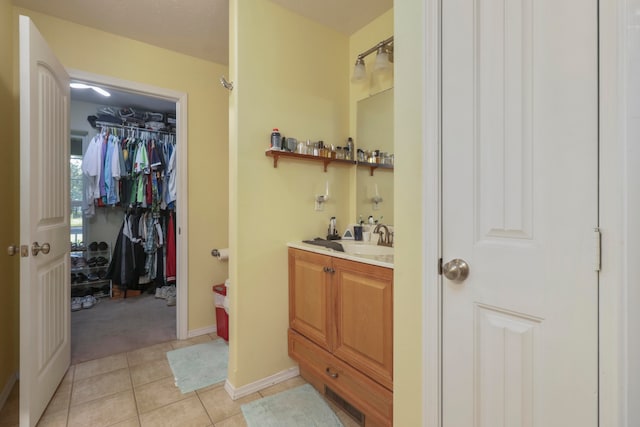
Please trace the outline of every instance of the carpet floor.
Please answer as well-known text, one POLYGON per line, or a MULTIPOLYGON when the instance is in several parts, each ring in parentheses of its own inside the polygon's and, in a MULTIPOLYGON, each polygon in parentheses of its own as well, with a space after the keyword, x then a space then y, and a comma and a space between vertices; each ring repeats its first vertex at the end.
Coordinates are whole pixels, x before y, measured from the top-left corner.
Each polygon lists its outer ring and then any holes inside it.
POLYGON ((71 312, 71 364, 75 364, 141 348, 163 342, 171 341, 176 339, 176 306, 167 306, 165 299, 156 299, 151 293, 124 299, 114 299, 102 298, 93 308, 71 312))

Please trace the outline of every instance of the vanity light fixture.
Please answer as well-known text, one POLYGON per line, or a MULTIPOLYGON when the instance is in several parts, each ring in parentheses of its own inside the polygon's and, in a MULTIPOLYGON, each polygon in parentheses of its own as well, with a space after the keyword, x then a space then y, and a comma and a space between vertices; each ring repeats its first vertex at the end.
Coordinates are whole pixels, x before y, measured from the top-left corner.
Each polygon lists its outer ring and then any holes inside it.
POLYGON ((77 82, 72 82, 71 84, 70 82, 70 87, 76 89, 91 89, 103 96, 106 97, 110 97, 111 95, 109 92, 99 87, 98 87, 77 82))
POLYGON ((374 65, 374 71, 382 71, 391 69, 393 61, 394 37, 392 36, 387 39, 380 42, 374 46, 358 55, 351 80, 354 83, 364 81, 367 75, 365 67, 364 58, 373 52, 377 52, 377 54, 374 65))

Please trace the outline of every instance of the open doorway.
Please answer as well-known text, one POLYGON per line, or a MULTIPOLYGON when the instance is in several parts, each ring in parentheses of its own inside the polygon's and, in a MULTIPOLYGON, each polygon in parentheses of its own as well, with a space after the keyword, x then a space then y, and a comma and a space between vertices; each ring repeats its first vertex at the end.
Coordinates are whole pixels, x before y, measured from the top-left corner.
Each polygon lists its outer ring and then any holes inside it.
MULTIPOLYGON (((186 133, 181 125, 186 114, 177 114, 184 96, 168 94, 163 89, 141 88, 137 83, 119 82, 117 86, 106 77, 72 74, 72 82, 80 82, 107 90, 112 96, 104 97, 94 90, 71 90, 71 253, 72 263, 71 364, 77 363, 184 337, 186 322, 179 319, 186 314, 186 279, 181 281, 184 272, 178 247, 182 248, 178 218, 186 212, 186 204, 178 209, 177 196, 183 179, 173 154, 186 153, 186 133), (86 186, 90 184, 84 166, 92 143, 111 149, 111 144, 119 150, 121 164, 129 168, 117 185, 116 198, 101 196, 92 199, 86 186), (132 256, 135 268, 122 260, 132 256), (172 161, 172 179, 169 183, 169 162, 172 161), (136 161, 143 157, 148 161, 147 166, 136 161), (167 197, 170 183, 174 198, 167 197), (139 167, 139 174, 131 174, 134 167, 139 167), (152 167, 152 154, 156 161, 152 167)), ((100 178, 107 171, 106 156, 102 152, 100 178)), ((113 168, 118 156, 114 156, 109 162, 113 168)))

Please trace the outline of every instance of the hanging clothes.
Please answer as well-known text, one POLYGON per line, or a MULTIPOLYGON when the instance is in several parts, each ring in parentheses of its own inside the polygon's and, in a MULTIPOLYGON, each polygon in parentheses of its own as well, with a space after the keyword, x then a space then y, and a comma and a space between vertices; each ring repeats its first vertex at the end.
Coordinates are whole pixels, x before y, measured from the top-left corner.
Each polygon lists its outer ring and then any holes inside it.
POLYGON ((175 232, 174 213, 170 211, 167 229, 166 268, 166 278, 167 282, 176 282, 176 249, 175 232))

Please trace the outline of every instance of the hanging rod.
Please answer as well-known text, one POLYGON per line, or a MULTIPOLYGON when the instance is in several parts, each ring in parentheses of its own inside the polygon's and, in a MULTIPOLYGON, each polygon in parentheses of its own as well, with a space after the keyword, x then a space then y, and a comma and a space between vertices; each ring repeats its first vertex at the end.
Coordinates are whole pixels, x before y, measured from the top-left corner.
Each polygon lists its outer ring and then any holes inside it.
POLYGON ((176 132, 170 132, 166 131, 149 129, 133 126, 129 126, 115 123, 100 121, 96 121, 96 126, 105 127, 111 127, 116 128, 133 130, 141 132, 149 132, 160 133, 169 135, 176 136, 176 132))

